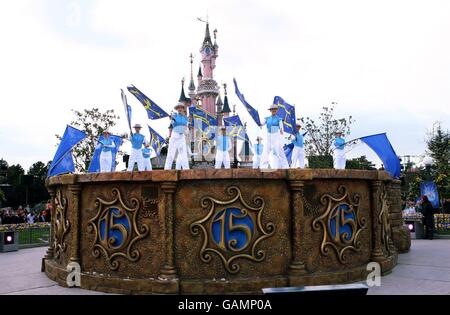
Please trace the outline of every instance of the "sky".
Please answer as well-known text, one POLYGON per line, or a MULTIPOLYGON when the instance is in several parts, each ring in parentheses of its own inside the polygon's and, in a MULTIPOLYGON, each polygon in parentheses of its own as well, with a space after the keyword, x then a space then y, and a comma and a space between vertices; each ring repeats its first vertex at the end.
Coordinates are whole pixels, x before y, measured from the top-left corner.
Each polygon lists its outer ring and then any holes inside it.
MULTIPOLYGON (((205 25, 195 18, 208 16, 212 30, 217 28, 220 50, 214 77, 219 84, 228 83, 231 104, 236 104, 238 113, 248 123, 250 136, 255 137, 259 131, 232 91, 232 80, 235 76, 247 100, 264 116, 275 95, 281 96, 288 102, 296 105, 297 116, 317 118, 322 107, 337 101, 336 115, 340 117, 352 115, 356 121, 350 139, 386 131, 398 155, 419 155, 424 154, 426 133, 438 120, 448 129, 450 117, 450 1, 424 0, 332 1, 208 0, 170 1, 124 0, 16 0, 1 1, 0 8, 0 157, 12 164, 20 164, 27 170, 35 161, 51 161, 56 150, 56 134, 61 134, 73 117, 71 110, 98 107, 103 110, 113 109, 123 117, 120 91, 132 83, 169 113, 179 99, 181 78, 190 76, 189 54, 194 53, 195 74, 199 64, 199 50, 203 41, 205 25)), ((149 124, 163 135, 167 135, 168 121, 148 121, 145 111, 135 98, 127 94, 134 111, 133 123, 149 124)), ((365 154, 378 164, 377 158, 363 145, 348 153, 350 157, 365 154)), ((119 133, 128 131, 123 118, 113 131, 119 133)))

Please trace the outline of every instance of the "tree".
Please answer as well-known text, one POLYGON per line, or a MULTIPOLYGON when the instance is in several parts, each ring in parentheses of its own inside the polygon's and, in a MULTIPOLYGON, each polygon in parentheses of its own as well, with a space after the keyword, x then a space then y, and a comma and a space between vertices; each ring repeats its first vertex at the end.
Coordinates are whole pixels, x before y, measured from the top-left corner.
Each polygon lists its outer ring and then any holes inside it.
POLYGON ((347 160, 346 165, 346 169, 350 169, 369 170, 375 170, 375 164, 368 160, 366 156, 362 156, 360 157, 347 160))
POLYGON ((51 162, 45 164, 40 161, 33 164, 28 171, 27 175, 33 176, 33 182, 31 187, 29 199, 32 203, 36 203, 41 202, 50 198, 47 190, 45 186, 45 183, 51 162))
MULTIPOLYGON (((105 130, 109 130, 115 126, 119 117, 114 114, 114 110, 106 110, 105 112, 101 112, 98 108, 86 109, 82 111, 72 110, 76 118, 71 123, 71 125, 85 132, 87 136, 87 141, 80 142, 73 150, 74 159, 76 170, 80 172, 87 172, 95 149, 96 140, 100 137, 105 130)), ((61 136, 57 135, 55 136, 61 141, 61 136)), ((123 155, 119 151, 118 156, 123 155)))
POLYGON ((308 133, 305 142, 305 149, 308 156, 331 156, 333 153, 333 148, 332 146, 336 131, 342 131, 346 136, 350 135, 350 127, 354 122, 352 116, 345 118, 334 118, 335 103, 332 103, 332 107, 323 107, 322 113, 319 115, 318 123, 309 117, 301 118, 301 121, 304 131, 308 133))
POLYGON ((450 135, 449 131, 443 129, 440 123, 436 123, 433 131, 428 134, 427 144, 428 148, 427 152, 433 160, 434 162, 431 169, 431 174, 433 177, 437 186, 440 197, 446 198, 450 198, 450 180, 449 176, 450 172, 450 135))

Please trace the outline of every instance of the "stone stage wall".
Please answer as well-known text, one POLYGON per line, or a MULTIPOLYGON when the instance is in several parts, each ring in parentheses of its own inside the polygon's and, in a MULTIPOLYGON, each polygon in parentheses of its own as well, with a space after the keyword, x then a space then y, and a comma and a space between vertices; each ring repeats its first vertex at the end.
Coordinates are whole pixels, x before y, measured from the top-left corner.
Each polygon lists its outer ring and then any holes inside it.
POLYGON ((372 261, 379 262, 384 275, 396 265, 398 252, 408 251, 410 245, 409 234, 403 227, 400 205, 400 182, 392 179, 386 172, 344 170, 283 170, 268 172, 247 169, 221 170, 202 170, 70 175, 50 178, 47 183, 53 202, 51 245, 43 262, 43 269, 50 278, 65 286, 70 263, 78 263, 81 268, 81 288, 127 294, 194 294, 261 293, 261 288, 346 283, 365 279, 368 273, 367 264, 372 261))

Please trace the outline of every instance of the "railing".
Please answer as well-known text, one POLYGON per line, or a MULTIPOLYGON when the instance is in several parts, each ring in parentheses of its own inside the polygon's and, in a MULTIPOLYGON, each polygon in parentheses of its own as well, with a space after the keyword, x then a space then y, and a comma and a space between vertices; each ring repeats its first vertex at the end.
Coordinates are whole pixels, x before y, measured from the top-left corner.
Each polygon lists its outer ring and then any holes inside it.
POLYGON ((0 232, 18 232, 19 244, 19 249, 44 246, 46 246, 49 244, 50 232, 50 223, 37 223, 35 224, 26 224, 4 225, 0 225, 0 232))

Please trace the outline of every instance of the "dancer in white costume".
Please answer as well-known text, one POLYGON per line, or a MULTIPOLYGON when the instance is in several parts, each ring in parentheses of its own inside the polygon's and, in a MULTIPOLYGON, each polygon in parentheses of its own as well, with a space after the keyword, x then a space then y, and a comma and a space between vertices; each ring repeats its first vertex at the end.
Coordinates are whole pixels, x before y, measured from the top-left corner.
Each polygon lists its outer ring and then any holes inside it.
POLYGON ((284 154, 281 143, 281 137, 283 134, 282 119, 277 115, 278 109, 278 105, 272 105, 269 109, 271 112, 271 116, 265 118, 265 122, 262 124, 266 126, 266 140, 264 145, 263 152, 261 158, 261 162, 260 169, 267 169, 269 166, 269 160, 271 151, 274 155, 274 165, 270 165, 272 169, 276 169, 280 168, 280 159, 282 159, 281 154, 285 155, 284 154))
POLYGON ((139 124, 134 125, 135 133, 131 135, 130 139, 132 146, 132 148, 129 160, 128 167, 128 172, 132 172, 134 168, 134 166, 137 162, 139 172, 140 171, 143 171, 145 167, 144 166, 144 162, 142 152, 142 147, 145 141, 145 136, 143 136, 140 132, 142 128, 143 127, 139 124))
POLYGON ((230 169, 230 160, 229 151, 232 147, 231 143, 231 139, 230 137, 226 135, 226 127, 222 127, 220 128, 221 130, 220 135, 217 136, 216 143, 216 157, 215 168, 217 169, 221 169, 223 164, 225 169, 230 169))
POLYGON ((150 146, 150 144, 146 143, 144 149, 142 149, 143 158, 144 162, 144 170, 147 171, 152 171, 151 157, 152 149, 150 146))
POLYGON ((296 133, 290 137, 294 145, 291 162, 291 168, 299 168, 303 169, 305 166, 305 159, 304 142, 304 138, 301 132, 301 127, 300 123, 296 123, 296 133))
POLYGON ((175 158, 175 154, 178 152, 177 160, 180 159, 180 167, 185 170, 189 169, 189 165, 187 157, 187 153, 186 140, 185 138, 188 127, 188 119, 184 113, 184 104, 180 102, 175 106, 175 110, 177 110, 177 113, 171 116, 171 124, 169 128, 169 143, 168 152, 165 165, 165 170, 169 170, 172 169, 173 162, 175 158))
POLYGON ((98 141, 97 148, 101 148, 100 159, 100 172, 102 173, 111 172, 112 170, 112 150, 116 147, 114 143, 110 137, 108 136, 110 135, 108 131, 104 131, 102 141, 98 141))
POLYGON ((346 142, 344 138, 342 137, 343 133, 343 132, 339 131, 337 132, 336 133, 336 137, 333 144, 334 146, 334 168, 336 169, 340 169, 342 170, 346 168, 346 164, 345 147, 346 142))
POLYGON ((256 142, 257 142, 254 146, 253 166, 253 169, 257 169, 260 167, 261 163, 261 157, 263 150, 264 147, 262 143, 261 142, 262 138, 261 137, 257 137, 256 142))

